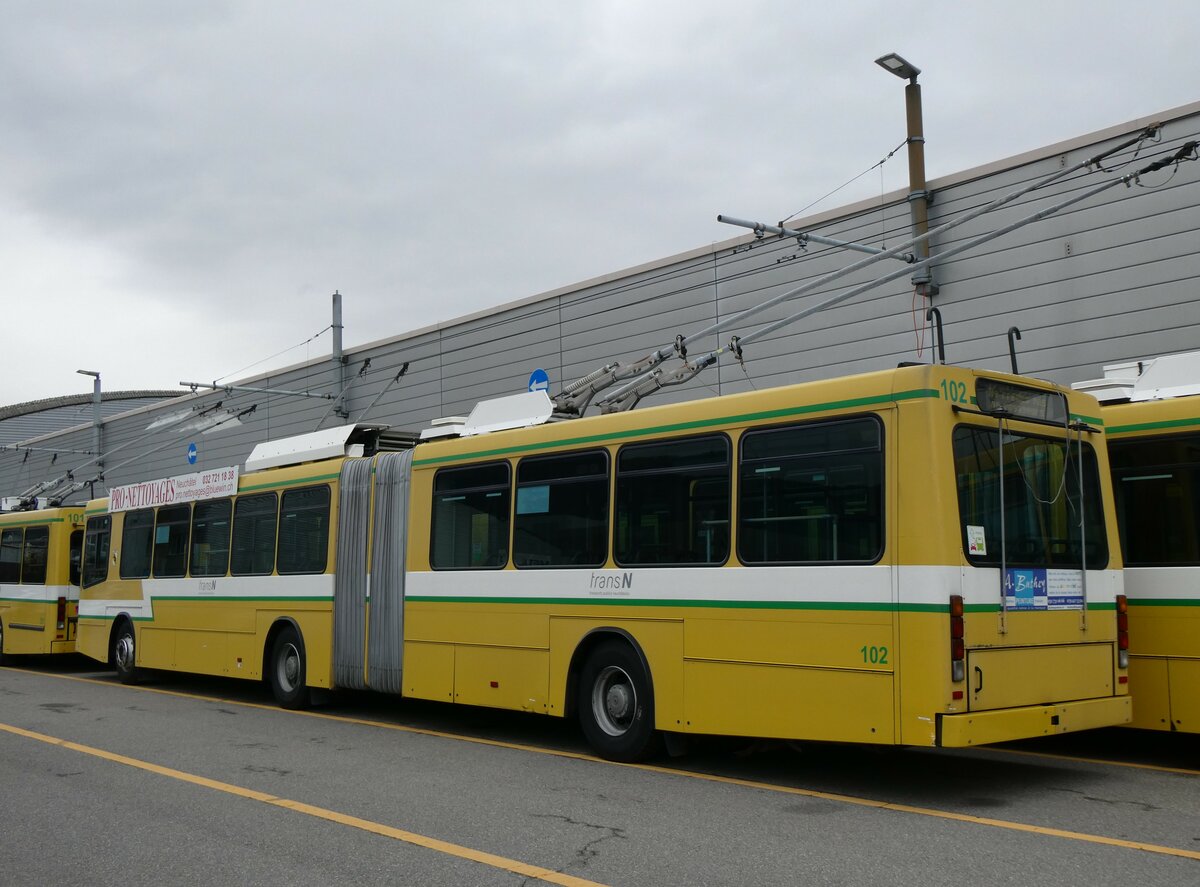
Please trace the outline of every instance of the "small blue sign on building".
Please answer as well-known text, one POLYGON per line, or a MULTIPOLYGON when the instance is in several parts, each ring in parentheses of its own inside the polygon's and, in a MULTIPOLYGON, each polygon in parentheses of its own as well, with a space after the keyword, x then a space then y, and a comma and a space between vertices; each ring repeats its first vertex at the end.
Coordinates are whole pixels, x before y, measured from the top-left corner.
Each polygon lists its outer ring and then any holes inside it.
POLYGON ((548 391, 550 384, 549 376, 546 370, 537 367, 530 375, 528 385, 529 392, 538 391, 548 391))
POLYGON ((190 442, 187 451, 187 460, 188 464, 193 465, 196 463, 198 456, 198 448, 195 442, 190 442))

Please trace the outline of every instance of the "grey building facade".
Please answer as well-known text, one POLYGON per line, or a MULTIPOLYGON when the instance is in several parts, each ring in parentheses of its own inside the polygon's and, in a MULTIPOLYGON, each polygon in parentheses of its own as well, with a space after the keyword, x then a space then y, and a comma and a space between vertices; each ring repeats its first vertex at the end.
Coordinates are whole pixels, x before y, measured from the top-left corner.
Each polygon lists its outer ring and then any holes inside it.
MULTIPOLYGON (((478 400, 524 391, 535 367, 548 372, 552 391, 614 359, 626 362, 859 260, 862 254, 787 238, 746 234, 693 251, 354 348, 338 364, 328 356, 237 382, 244 388, 309 392, 310 397, 244 390, 199 392, 103 418, 102 470, 91 455, 92 423, 32 437, 0 453, 0 496, 15 496, 52 481, 77 485, 90 481, 97 497, 112 485, 242 463, 256 443, 357 420, 419 431, 437 417, 467 414, 478 400), (189 421, 235 416, 205 433, 189 421)), ((902 361, 935 359, 924 308, 930 303, 941 312, 947 363, 1008 370, 1010 327, 1020 328, 1017 356, 1021 373, 1064 383, 1099 377, 1105 364, 1200 348, 1200 163, 1180 162, 1114 188, 934 265, 933 276, 940 289, 928 304, 916 296, 907 274, 762 338, 745 348, 741 364, 728 356, 687 384, 655 394, 645 406, 881 369, 902 361)), ((1125 149, 1090 171, 1076 173, 930 240, 935 255, 1172 154, 1200 136, 1200 102, 931 182, 930 224, 933 228, 1134 136, 1153 121, 1164 124, 1158 137, 1125 149)), ((911 236, 907 192, 788 222, 788 228, 876 246, 895 246, 911 236)), ((822 300, 902 267, 894 260, 884 260, 691 344, 689 355, 700 355, 822 300)), ((64 501, 80 502, 89 494, 84 486, 64 501)))

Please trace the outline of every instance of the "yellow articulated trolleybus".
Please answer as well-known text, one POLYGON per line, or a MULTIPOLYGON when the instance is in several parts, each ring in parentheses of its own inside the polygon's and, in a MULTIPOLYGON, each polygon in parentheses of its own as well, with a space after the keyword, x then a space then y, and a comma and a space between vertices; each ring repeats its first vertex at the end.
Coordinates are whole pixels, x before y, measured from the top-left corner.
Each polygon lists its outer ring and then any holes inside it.
POLYGON ((578 717, 589 743, 608 759, 633 760, 655 753, 664 734, 707 734, 958 747, 1129 722, 1120 555, 1098 405, 1092 397, 1019 377, 933 364, 614 414, 556 422, 544 391, 480 404, 467 420, 437 426, 406 452, 379 452, 378 429, 350 426, 259 446, 234 482, 176 478, 122 489, 88 506, 79 648, 131 680, 144 667, 268 680, 281 705, 302 706, 313 688, 371 688, 403 696, 578 717), (178 501, 179 487, 221 487, 195 502, 178 501))
POLYGON ((1200 351, 1104 367, 1106 378, 1078 385, 1101 399, 1111 461, 1131 620, 1130 683, 1136 702, 1132 727, 1200 733, 1200 351))
POLYGON ((80 589, 80 556, 83 535, 84 511, 82 506, 0 512, 0 663, 13 654, 74 653, 77 612, 80 589))

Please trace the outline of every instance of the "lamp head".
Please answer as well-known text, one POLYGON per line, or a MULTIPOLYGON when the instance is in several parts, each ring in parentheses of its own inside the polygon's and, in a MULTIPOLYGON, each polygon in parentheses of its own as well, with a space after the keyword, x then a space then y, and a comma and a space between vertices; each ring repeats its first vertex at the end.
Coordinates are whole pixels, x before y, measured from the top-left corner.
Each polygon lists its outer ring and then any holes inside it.
POLYGON ((914 83, 921 70, 896 53, 890 53, 875 60, 878 65, 896 76, 914 83))

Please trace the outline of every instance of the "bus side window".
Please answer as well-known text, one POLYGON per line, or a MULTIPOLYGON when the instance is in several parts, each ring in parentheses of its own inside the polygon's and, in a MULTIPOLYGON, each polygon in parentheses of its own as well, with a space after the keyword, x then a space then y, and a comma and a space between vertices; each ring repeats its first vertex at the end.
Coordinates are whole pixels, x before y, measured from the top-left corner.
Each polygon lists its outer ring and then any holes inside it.
POLYGON ((516 567, 598 567, 605 563, 607 551, 608 508, 608 459, 606 450, 523 459, 518 465, 513 549, 513 562, 516 567))
POLYGON ((1188 434, 1153 440, 1136 438, 1108 443, 1109 457, 1113 467, 1117 512, 1126 566, 1200 566, 1200 435, 1188 434))
POLYGON ((224 576, 228 569, 230 530, 232 503, 230 499, 221 499, 197 502, 193 508, 190 566, 190 575, 195 576, 224 576))
POLYGON ((743 564, 871 562, 881 557, 883 545, 883 474, 882 425, 872 417, 750 431, 742 436, 739 474, 738 555, 743 564))
POLYGON ((107 580, 111 529, 111 515, 89 518, 86 527, 83 552, 82 586, 86 588, 107 580))
POLYGON ((81 582, 81 571, 83 540, 84 534, 82 530, 75 530, 71 533, 69 545, 69 583, 74 586, 79 586, 81 582))
POLYGON ((121 579, 136 579, 150 577, 153 547, 155 516, 153 508, 127 512, 124 516, 119 573, 121 579))
POLYGON ((279 574, 323 573, 327 564, 330 515, 330 492, 327 486, 287 491, 283 493, 280 514, 277 566, 279 574))
POLYGON ((190 505, 185 504, 163 507, 158 510, 155 532, 153 560, 153 573, 156 578, 179 578, 185 575, 187 564, 190 505))
POLYGON ((504 567, 508 557, 510 485, 509 463, 499 463, 439 470, 434 480, 430 562, 433 569, 492 569, 504 567))
POLYGON ((47 555, 49 540, 49 528, 44 526, 27 528, 25 534, 21 575, 21 584, 44 585, 46 581, 47 571, 47 555))
POLYGON ((730 525, 730 442, 724 435, 623 446, 617 455, 615 559, 621 566, 648 565, 718 565, 724 563, 729 555, 730 525))
POLYGON ((277 525, 277 495, 273 492, 238 497, 234 510, 230 572, 233 576, 248 575, 270 575, 274 568, 277 525))
POLYGON ((0 532, 0 583, 11 584, 17 584, 20 579, 20 569, 23 532, 22 528, 9 528, 0 532))

